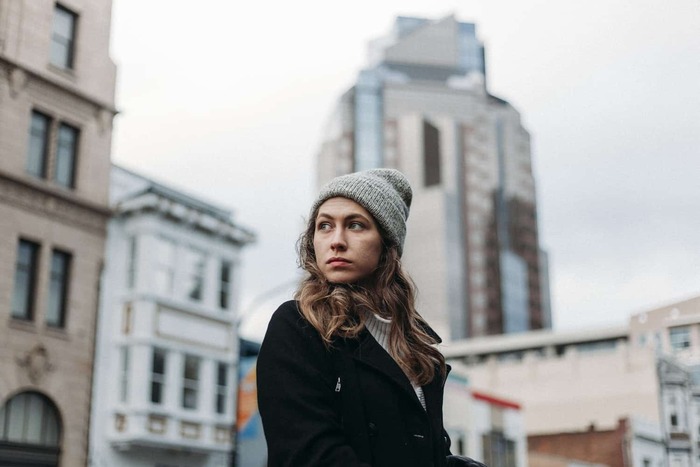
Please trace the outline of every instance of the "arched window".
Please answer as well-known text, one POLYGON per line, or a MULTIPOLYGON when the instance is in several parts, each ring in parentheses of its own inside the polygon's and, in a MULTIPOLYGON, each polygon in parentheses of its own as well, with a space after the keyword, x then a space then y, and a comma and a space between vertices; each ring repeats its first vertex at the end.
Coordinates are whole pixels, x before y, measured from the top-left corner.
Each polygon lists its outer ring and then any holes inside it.
POLYGON ((57 466, 60 452, 61 432, 61 421, 55 405, 45 396, 36 392, 22 392, 9 399, 0 410, 0 465, 50 467, 57 466))

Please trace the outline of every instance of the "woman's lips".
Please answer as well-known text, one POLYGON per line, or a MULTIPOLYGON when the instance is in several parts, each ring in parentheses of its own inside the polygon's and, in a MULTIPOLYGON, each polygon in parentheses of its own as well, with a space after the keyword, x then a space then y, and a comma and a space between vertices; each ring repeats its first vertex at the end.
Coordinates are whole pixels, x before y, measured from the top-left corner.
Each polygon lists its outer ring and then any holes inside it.
POLYGON ((344 258, 334 257, 329 259, 326 263, 327 264, 333 266, 341 266, 345 265, 350 264, 350 261, 344 258))

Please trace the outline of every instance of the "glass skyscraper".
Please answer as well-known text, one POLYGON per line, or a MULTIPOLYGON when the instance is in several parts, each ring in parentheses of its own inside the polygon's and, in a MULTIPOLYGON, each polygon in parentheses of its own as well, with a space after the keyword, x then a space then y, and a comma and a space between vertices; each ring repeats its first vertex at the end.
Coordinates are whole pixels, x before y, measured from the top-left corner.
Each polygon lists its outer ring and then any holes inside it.
POLYGON ((318 184, 343 173, 378 167, 393 167, 405 172, 415 190, 403 262, 418 285, 418 309, 444 338, 452 339, 551 327, 545 253, 539 248, 535 186, 531 165, 529 133, 522 126, 518 112, 507 102, 490 94, 487 89, 484 46, 477 37, 475 25, 448 17, 437 20, 398 16, 390 33, 369 43, 368 66, 360 72, 355 85, 338 100, 318 155, 318 184))

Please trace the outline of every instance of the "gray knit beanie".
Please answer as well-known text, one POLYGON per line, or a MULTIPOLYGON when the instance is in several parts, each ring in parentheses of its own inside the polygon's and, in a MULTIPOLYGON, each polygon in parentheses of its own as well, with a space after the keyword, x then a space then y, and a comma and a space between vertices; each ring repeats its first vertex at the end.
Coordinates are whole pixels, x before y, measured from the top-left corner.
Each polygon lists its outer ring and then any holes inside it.
POLYGON ((311 209, 311 218, 314 218, 320 205, 327 200, 334 197, 343 197, 353 200, 365 208, 374 218, 377 223, 381 226, 391 242, 397 244, 399 256, 402 255, 404 242, 406 234, 406 224, 412 199, 412 191, 408 181, 402 173, 394 169, 373 169, 341 176, 334 178, 322 188, 311 209))

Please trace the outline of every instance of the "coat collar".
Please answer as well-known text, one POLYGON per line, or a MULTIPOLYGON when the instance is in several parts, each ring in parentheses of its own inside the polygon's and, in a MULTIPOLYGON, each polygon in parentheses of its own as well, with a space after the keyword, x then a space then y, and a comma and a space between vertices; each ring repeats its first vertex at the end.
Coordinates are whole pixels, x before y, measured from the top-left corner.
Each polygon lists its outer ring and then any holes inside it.
MULTIPOLYGON (((422 407, 414 389, 405 373, 388 353, 374 338, 365 328, 358 336, 356 345, 350 350, 352 358, 361 364, 368 366, 385 376, 395 384, 420 407, 422 412, 422 407)), ((436 379, 423 389, 426 397, 426 406, 430 407, 432 402, 442 402, 433 401, 434 397, 426 393, 426 388, 428 393, 433 393, 428 387, 437 381, 440 385, 440 378, 434 378, 436 379), (430 403, 427 399, 431 399, 430 403)))

